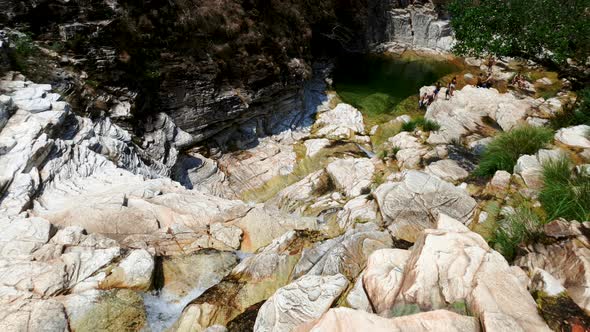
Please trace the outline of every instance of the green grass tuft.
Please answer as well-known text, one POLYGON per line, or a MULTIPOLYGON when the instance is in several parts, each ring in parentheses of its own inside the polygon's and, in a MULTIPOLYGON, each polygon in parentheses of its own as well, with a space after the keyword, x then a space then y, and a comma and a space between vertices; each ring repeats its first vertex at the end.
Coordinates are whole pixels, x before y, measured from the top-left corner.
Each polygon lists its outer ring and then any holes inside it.
POLYGON ((543 170, 544 186, 539 195, 539 199, 548 215, 549 219, 563 218, 570 220, 586 221, 590 220, 590 177, 573 173, 571 162, 565 157, 558 160, 549 161, 543 165, 543 170))
POLYGON ((408 132, 412 132, 416 129, 417 125, 417 122, 415 121, 410 121, 402 124, 401 129, 403 131, 408 132))
POLYGON ((514 213, 506 216, 498 221, 498 225, 490 241, 495 250, 501 253, 508 261, 512 261, 516 257, 517 249, 520 244, 526 244, 536 242, 542 237, 542 232, 545 221, 530 207, 522 203, 516 208, 514 213))
POLYGON ((518 159, 521 155, 534 154, 540 149, 544 148, 553 139, 553 133, 550 129, 528 126, 524 126, 499 134, 493 141, 489 143, 482 155, 478 168, 473 172, 477 176, 492 176, 496 171, 501 170, 512 172, 515 165, 518 159))

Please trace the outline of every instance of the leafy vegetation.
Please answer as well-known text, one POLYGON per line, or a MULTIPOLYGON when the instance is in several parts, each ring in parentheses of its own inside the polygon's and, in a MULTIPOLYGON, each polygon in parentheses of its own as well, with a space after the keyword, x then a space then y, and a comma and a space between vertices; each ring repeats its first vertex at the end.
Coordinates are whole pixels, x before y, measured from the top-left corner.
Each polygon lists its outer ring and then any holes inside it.
POLYGON ((590 177, 583 174, 576 174, 572 172, 572 166, 570 160, 564 157, 557 160, 553 160, 548 162, 543 165, 543 170, 544 186, 539 195, 539 199, 548 215, 549 219, 562 218, 569 220, 585 221, 590 220, 590 177))
POLYGON ((552 139, 553 133, 550 129, 528 126, 523 126, 500 134, 491 141, 483 152, 478 168, 474 171, 476 176, 492 176, 496 171, 501 170, 512 172, 515 165, 519 157, 526 154, 534 154, 540 149, 545 147, 552 139))
POLYGON ((584 61, 590 52, 590 14, 588 10, 588 0, 531 0, 527 1, 517 0, 453 0, 448 7, 451 14, 451 21, 457 40, 455 51, 460 54, 471 55, 483 55, 488 54, 512 56, 521 56, 527 58, 545 58, 556 64, 564 64, 567 58, 571 58, 584 61))
POLYGON ((542 229, 545 222, 543 218, 536 213, 531 207, 522 202, 514 211, 498 221, 498 225, 493 234, 490 242, 494 248, 504 256, 507 260, 511 261, 516 257, 518 245, 523 244, 537 242, 542 236, 542 229))
POLYGON ((14 65, 17 70, 22 70, 26 69, 27 65, 27 61, 30 56, 33 55, 36 50, 36 48, 30 35, 25 33, 19 34, 14 34, 10 37, 13 39, 14 46, 14 50, 11 54, 12 61, 14 65))

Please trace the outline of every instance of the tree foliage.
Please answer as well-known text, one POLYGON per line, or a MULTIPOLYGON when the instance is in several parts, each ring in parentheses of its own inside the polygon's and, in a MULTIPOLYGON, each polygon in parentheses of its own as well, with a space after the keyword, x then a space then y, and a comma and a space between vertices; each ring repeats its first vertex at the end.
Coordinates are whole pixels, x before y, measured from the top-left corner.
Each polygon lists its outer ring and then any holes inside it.
POLYGON ((455 47, 456 52, 463 55, 482 55, 489 54, 493 55, 516 56, 527 58, 545 59, 557 64, 563 64, 567 58, 577 59, 583 63, 590 54, 590 0, 452 0, 448 7, 451 17, 451 23, 453 27, 458 41, 455 47))

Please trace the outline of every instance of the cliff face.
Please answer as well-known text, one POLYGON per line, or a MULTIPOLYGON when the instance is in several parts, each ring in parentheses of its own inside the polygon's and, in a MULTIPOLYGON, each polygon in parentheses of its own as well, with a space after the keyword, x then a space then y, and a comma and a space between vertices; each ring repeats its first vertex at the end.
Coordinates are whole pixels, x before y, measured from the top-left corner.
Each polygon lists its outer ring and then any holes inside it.
MULTIPOLYGON (((354 51, 366 50, 372 44, 393 41, 400 41, 423 46, 429 30, 411 27, 425 24, 429 26, 437 17, 433 6, 428 7, 426 16, 417 16, 406 8, 410 1, 372 0, 323 0, 311 2, 304 0, 172 0, 59 0, 0 0, 0 23, 9 26, 26 25, 35 40, 41 41, 57 52, 58 66, 86 73, 71 85, 78 85, 75 96, 83 96, 75 103, 78 109, 95 114, 109 114, 122 120, 144 123, 156 112, 166 112, 179 127, 190 133, 195 141, 202 140, 234 124, 293 105, 302 94, 301 84, 312 75, 311 65, 314 54, 322 54, 339 49, 354 51)), ((59 85, 62 76, 53 78, 51 83, 59 85)), ((140 132, 145 129, 143 125, 134 125, 140 132)))

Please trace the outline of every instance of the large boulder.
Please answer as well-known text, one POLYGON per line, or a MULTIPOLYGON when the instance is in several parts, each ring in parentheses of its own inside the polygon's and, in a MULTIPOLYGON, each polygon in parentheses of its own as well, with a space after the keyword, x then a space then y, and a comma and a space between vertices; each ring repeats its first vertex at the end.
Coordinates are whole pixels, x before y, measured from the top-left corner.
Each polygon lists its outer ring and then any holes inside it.
POLYGON ((329 164, 325 169, 338 190, 342 191, 346 196, 352 198, 360 195, 364 191, 368 189, 371 185, 375 168, 370 159, 364 158, 348 158, 344 159, 339 159, 329 164))
POLYGON ((316 128, 316 135, 330 139, 351 139, 357 134, 363 134, 365 129, 363 119, 361 112, 350 105, 342 103, 340 103, 333 109, 319 115, 315 124, 316 128))
POLYGON ((394 237, 413 242, 417 239, 423 230, 434 227, 438 213, 444 213, 466 224, 470 223, 477 205, 476 201, 465 191, 439 178, 420 171, 409 170, 401 173, 399 181, 386 183, 378 187, 374 193, 378 203, 384 221, 394 237))
POLYGON ((474 317, 464 316, 445 310, 438 310, 389 319, 385 318, 358 310, 354 310, 347 308, 336 308, 330 310, 315 322, 304 324, 295 330, 297 332, 336 332, 359 331, 384 332, 433 332, 438 331, 461 332, 479 332, 480 328, 478 320, 474 317))
POLYGON ((311 275, 319 275, 324 276, 341 274, 347 277, 352 283, 362 271, 370 254, 376 250, 392 247, 393 243, 391 236, 385 231, 381 231, 377 225, 373 223, 359 225, 354 229, 350 229, 344 234, 338 237, 314 244, 313 247, 304 249, 301 258, 297 263, 292 273, 294 279, 306 274, 311 275))
MULTIPOLYGON (((485 123, 490 119, 496 122, 506 132, 522 123, 526 118, 527 112, 531 112, 533 98, 520 99, 510 93, 500 93, 495 89, 483 89, 468 85, 460 90, 455 91, 454 96, 450 99, 439 98, 429 106, 425 115, 426 119, 437 122, 441 127, 438 131, 430 135, 428 142, 433 144, 450 143, 475 132, 479 132, 489 126, 485 123)), ((432 87, 421 88, 420 94, 432 90, 432 87)))
POLYGON ((254 328, 255 332, 286 331, 290 331, 302 324, 315 320, 325 313, 339 297, 349 284, 348 280, 342 275, 338 275, 331 276, 319 276, 311 275, 302 277, 290 284, 281 288, 263 304, 259 311, 254 328))
POLYGON ((414 305, 423 310, 443 309, 458 303, 465 303, 469 311, 480 318, 482 325, 486 331, 505 331, 509 328, 524 331, 551 331, 537 312, 536 303, 520 279, 520 274, 510 267, 504 258, 497 252, 491 249, 481 236, 472 232, 460 222, 444 215, 440 215, 436 229, 425 230, 412 249, 410 254, 394 250, 374 252, 377 257, 370 259, 370 263, 363 280, 368 282, 367 293, 371 302, 385 315, 395 312, 396 308, 414 305))

